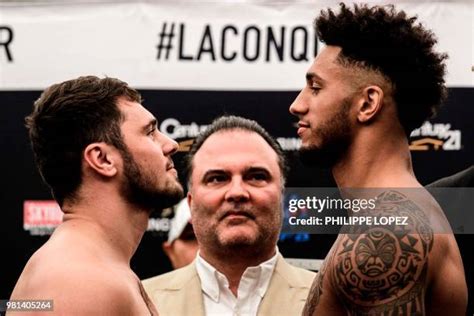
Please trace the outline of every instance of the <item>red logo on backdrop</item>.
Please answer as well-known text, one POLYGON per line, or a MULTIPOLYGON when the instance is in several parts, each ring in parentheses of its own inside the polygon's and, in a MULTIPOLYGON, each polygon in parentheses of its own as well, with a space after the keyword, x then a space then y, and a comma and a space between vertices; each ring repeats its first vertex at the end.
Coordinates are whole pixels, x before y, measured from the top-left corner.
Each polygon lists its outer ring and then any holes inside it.
POLYGON ((23 216, 24 214, 23 223, 23 228, 32 232, 39 229, 49 229, 54 228, 59 225, 62 221, 63 217, 63 213, 60 208, 58 204, 53 200, 45 200, 41 201, 35 200, 24 201, 23 216))

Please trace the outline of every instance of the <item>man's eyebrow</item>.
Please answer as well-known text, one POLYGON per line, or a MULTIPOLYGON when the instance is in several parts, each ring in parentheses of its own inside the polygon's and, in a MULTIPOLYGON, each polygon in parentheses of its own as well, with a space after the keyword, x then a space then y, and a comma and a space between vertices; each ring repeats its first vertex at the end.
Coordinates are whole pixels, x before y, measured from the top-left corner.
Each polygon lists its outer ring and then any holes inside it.
POLYGON ((209 169, 211 170, 207 170, 203 175, 202 178, 204 178, 208 176, 208 175, 217 174, 226 174, 227 172, 225 170, 221 169, 209 169))
POLYGON ((209 176, 216 175, 226 175, 229 173, 222 169, 209 169, 211 170, 207 170, 202 176, 199 181, 204 182, 209 176))
POLYGON ((247 173, 262 172, 269 176, 271 176, 271 174, 269 170, 267 168, 263 167, 258 167, 253 166, 255 167, 250 167, 245 169, 244 173, 247 174, 247 173))
POLYGON ((325 82, 325 80, 321 77, 315 73, 313 72, 308 72, 306 75, 306 80, 308 81, 312 81, 316 79, 317 80, 323 82, 325 82))
POLYGON ((156 118, 154 118, 150 120, 143 128, 144 131, 148 131, 151 127, 153 127, 157 126, 158 122, 156 118))

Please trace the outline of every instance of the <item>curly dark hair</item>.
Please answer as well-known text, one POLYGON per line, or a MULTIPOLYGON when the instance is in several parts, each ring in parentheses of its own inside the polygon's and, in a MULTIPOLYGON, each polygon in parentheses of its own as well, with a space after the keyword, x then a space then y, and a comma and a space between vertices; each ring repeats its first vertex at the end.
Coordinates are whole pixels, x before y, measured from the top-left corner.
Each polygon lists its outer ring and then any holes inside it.
POLYGON ((397 11, 393 5, 383 6, 354 5, 353 9, 347 7, 344 3, 340 3, 340 11, 337 13, 330 9, 321 11, 320 16, 315 19, 314 24, 319 39, 328 45, 341 47, 341 52, 337 60, 344 66, 355 66, 379 72, 389 79, 394 89, 393 98, 397 105, 398 117, 407 135, 426 120, 436 114, 440 106, 447 97, 444 77, 446 70, 445 61, 447 54, 434 52, 434 45, 438 42, 433 33, 416 22, 417 16, 410 17, 403 11, 397 11))
POLYGON ((49 186, 55 199, 62 206, 65 198, 75 199, 76 192, 82 181, 81 164, 83 151, 90 144, 94 142, 105 142, 114 146, 122 152, 126 152, 126 147, 123 141, 120 126, 124 119, 123 115, 117 106, 117 99, 123 97, 131 101, 141 102, 141 96, 137 91, 129 87, 126 83, 114 78, 100 78, 93 76, 84 76, 79 78, 52 85, 43 92, 40 97, 34 104, 33 112, 25 119, 37 166, 43 179, 49 186))

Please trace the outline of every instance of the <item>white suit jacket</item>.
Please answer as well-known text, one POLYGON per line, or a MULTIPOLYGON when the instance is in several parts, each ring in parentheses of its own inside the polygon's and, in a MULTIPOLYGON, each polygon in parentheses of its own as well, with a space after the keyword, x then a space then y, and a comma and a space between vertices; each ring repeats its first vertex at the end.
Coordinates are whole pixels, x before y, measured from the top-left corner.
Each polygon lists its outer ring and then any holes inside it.
MULTIPOLYGON (((143 281, 144 288, 156 306, 160 316, 205 316, 203 297, 200 279, 196 270, 195 261, 193 263, 183 268, 158 276, 143 281)), ((270 316, 279 315, 301 315, 307 297, 313 280, 315 276, 314 272, 295 267, 287 263, 281 255, 278 255, 277 262, 267 290, 258 309, 257 315, 262 316, 266 315, 270 316)))

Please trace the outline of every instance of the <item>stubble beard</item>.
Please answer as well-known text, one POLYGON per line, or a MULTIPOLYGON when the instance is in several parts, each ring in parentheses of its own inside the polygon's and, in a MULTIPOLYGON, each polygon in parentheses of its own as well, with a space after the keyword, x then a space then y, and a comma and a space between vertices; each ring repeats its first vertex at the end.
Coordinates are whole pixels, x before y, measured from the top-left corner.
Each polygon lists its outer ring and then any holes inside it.
POLYGON ((351 99, 348 98, 343 100, 340 106, 340 111, 331 118, 312 131, 311 136, 314 139, 321 139, 321 145, 311 144, 300 148, 299 152, 299 156, 302 163, 308 166, 315 166, 325 168, 332 168, 335 164, 341 160, 351 143, 351 131, 349 117, 349 110, 351 106, 351 99))
MULTIPOLYGON (((242 257, 257 258, 261 256, 267 248, 271 248, 275 247, 281 227, 281 216, 279 217, 278 230, 274 231, 274 223, 268 223, 265 225, 254 223, 259 227, 254 235, 223 237, 218 230, 232 229, 222 223, 225 219, 218 221, 216 225, 209 226, 206 218, 194 222, 196 235, 200 243, 201 247, 206 247, 213 255, 227 260, 242 259, 242 257)), ((207 214, 196 210, 196 214, 207 214)))
MULTIPOLYGON (((183 189, 177 180, 173 180, 169 179, 164 185, 164 187, 158 187, 152 175, 147 174, 140 167, 129 152, 126 149, 122 154, 124 165, 124 178, 121 189, 122 195, 132 204, 139 206, 139 208, 149 210, 150 213, 155 210, 163 210, 163 209, 174 205, 180 201, 183 197, 183 189)), ((169 177, 165 173, 163 177, 169 177)))

